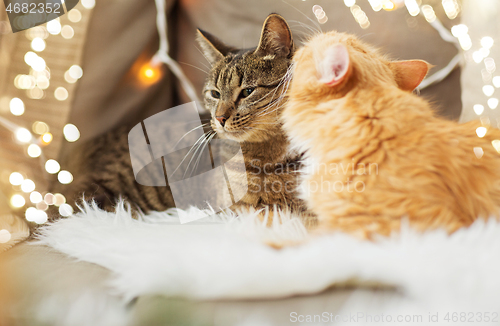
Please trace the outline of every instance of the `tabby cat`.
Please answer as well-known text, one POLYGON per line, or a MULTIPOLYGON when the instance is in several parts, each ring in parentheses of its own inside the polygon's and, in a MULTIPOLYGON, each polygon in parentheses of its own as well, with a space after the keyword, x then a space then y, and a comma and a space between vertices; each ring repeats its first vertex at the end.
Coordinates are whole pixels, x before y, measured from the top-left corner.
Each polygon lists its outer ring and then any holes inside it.
MULTIPOLYGON (((239 142, 244 156, 247 178, 241 181, 248 182, 248 192, 232 209, 248 207, 263 208, 276 205, 277 207, 301 214, 305 212, 305 205, 296 195, 295 191, 301 155, 289 149, 289 142, 282 129, 280 118, 283 106, 287 99, 286 94, 290 77, 289 69, 294 51, 294 45, 290 28, 284 19, 276 14, 270 14, 264 23, 258 47, 248 50, 240 50, 226 45, 209 33, 199 30, 199 41, 205 56, 212 65, 203 91, 206 108, 210 110, 212 117, 211 124, 219 138, 233 140, 239 142)), ((228 174, 239 172, 229 170, 228 174)))
POLYGON ((354 36, 333 31, 315 36, 295 54, 293 78, 289 93, 289 100, 283 113, 284 127, 295 147, 306 151, 306 167, 299 191, 310 209, 318 215, 319 230, 340 230, 368 238, 377 233, 386 235, 399 228, 403 218, 407 218, 412 226, 419 230, 443 228, 450 232, 469 225, 479 218, 497 217, 500 212, 500 131, 476 121, 460 124, 437 117, 428 102, 411 93, 428 73, 429 65, 422 61, 390 61, 354 36))
MULTIPOLYGON (((215 37, 206 32, 200 30, 198 39, 205 56, 212 65, 204 89, 205 104, 211 115, 211 125, 219 138, 234 140, 240 143, 245 161, 246 172, 239 176, 242 182, 248 179, 248 192, 232 209, 247 207, 263 208, 274 205, 300 213, 304 211, 304 204, 295 194, 300 155, 289 150, 289 143, 283 131, 279 118, 286 95, 289 78, 288 70, 294 50, 292 35, 288 25, 282 17, 273 13, 265 21, 258 47, 252 49, 242 50, 227 46, 215 37)), ((84 196, 86 200, 95 199, 101 208, 112 211, 118 198, 122 197, 143 212, 164 210, 175 206, 169 187, 156 187, 142 186, 135 181, 131 165, 127 137, 130 127, 122 127, 90 143, 75 153, 69 170, 74 171, 75 179, 71 185, 58 185, 55 191, 67 194, 70 203, 84 196)), ((242 173, 229 169, 228 174, 242 173)))

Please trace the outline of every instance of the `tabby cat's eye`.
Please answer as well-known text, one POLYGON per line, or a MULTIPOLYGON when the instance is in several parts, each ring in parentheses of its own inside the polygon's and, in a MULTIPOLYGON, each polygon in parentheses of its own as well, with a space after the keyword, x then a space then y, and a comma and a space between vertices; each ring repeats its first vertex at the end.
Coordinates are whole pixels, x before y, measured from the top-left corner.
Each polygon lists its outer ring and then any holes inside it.
POLYGON ((213 90, 210 92, 212 97, 216 99, 219 99, 220 97, 220 93, 217 91, 213 90))
POLYGON ((241 96, 244 98, 248 97, 255 89, 256 88, 247 88, 245 89, 241 92, 241 96))

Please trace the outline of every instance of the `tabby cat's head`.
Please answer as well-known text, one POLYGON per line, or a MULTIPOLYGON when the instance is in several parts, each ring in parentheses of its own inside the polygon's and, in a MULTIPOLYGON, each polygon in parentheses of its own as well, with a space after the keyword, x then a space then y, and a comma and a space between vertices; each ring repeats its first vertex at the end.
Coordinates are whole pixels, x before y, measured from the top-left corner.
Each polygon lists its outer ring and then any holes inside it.
POLYGON ((212 116, 211 123, 213 128, 221 137, 238 141, 258 142, 267 140, 281 132, 279 118, 284 102, 289 79, 288 71, 294 50, 294 46, 290 29, 285 20, 277 14, 270 14, 264 23, 259 44, 256 48, 243 50, 237 49, 226 45, 215 37, 206 32, 199 30, 198 40, 203 50, 205 56, 212 66, 203 90, 206 108, 210 110, 212 116))

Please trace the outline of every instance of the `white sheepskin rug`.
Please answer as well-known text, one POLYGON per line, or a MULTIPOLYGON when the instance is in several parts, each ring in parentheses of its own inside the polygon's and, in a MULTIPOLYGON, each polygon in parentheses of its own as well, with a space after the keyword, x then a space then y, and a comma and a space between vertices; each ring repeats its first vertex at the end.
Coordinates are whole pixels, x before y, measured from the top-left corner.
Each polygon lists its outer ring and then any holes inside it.
POLYGON ((469 228, 460 230, 450 236, 440 230, 419 234, 406 227, 389 238, 380 238, 373 242, 363 241, 338 233, 320 237, 311 237, 299 219, 281 213, 281 223, 276 218, 271 227, 265 227, 267 221, 261 222, 254 212, 205 218, 192 223, 179 224, 179 215, 186 214, 190 217, 206 216, 211 213, 193 208, 187 211, 174 210, 146 215, 138 221, 133 218, 121 202, 115 213, 107 213, 94 206, 85 206, 82 212, 56 222, 43 229, 37 243, 49 246, 74 258, 100 265, 115 273, 111 286, 127 301, 142 295, 153 294, 201 299, 239 299, 278 298, 301 294, 317 293, 335 284, 369 285, 374 284, 396 287, 418 310, 429 312, 438 311, 492 312, 500 309, 500 223, 496 221, 478 221, 469 228), (303 243, 278 250, 268 246, 268 242, 299 242, 303 243))

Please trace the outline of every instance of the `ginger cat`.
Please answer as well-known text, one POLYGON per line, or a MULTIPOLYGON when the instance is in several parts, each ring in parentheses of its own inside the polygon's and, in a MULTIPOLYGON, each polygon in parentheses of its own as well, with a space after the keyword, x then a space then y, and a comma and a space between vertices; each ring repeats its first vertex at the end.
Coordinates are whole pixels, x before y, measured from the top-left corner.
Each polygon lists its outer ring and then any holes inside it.
POLYGON ((338 230, 369 238, 375 233, 386 235, 399 228, 403 218, 407 217, 411 225, 419 230, 443 228, 450 232, 469 225, 478 218, 498 216, 500 208, 500 140, 500 131, 486 126, 476 131, 481 125, 480 121, 460 124, 437 117, 428 102, 411 93, 428 73, 429 65, 423 61, 390 61, 354 36, 336 32, 330 32, 315 36, 295 54, 293 78, 289 93, 289 100, 283 113, 284 127, 293 145, 301 151, 306 150, 306 168, 301 182, 300 191, 308 206, 318 217, 320 230, 338 230))

